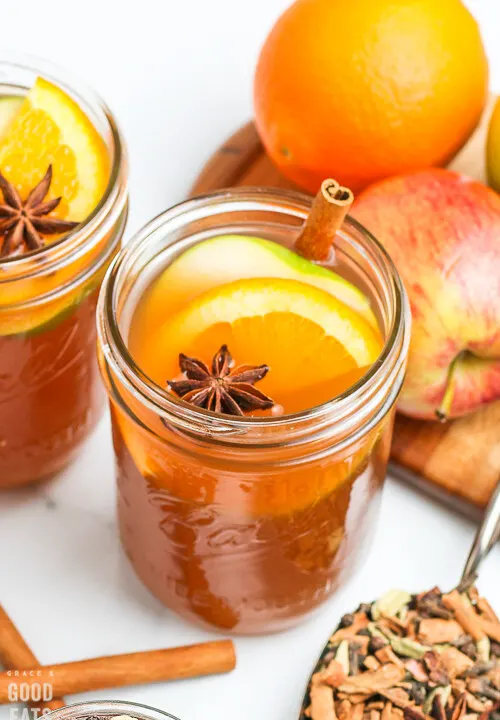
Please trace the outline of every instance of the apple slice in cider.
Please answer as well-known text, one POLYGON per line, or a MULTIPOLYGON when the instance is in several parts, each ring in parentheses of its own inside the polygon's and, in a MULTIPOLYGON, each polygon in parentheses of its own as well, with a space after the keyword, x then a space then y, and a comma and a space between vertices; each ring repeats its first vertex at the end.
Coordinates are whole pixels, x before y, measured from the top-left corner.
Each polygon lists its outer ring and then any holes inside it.
POLYGON ((152 286, 150 292, 159 295, 157 304, 151 297, 149 307, 164 308, 167 302, 170 314, 177 307, 181 307, 194 298, 215 287, 238 280, 256 278, 293 279, 324 290, 358 312, 375 327, 378 326, 368 299, 365 294, 349 281, 327 268, 316 264, 275 242, 256 237, 237 235, 223 235, 201 242, 180 255, 162 274, 152 286))

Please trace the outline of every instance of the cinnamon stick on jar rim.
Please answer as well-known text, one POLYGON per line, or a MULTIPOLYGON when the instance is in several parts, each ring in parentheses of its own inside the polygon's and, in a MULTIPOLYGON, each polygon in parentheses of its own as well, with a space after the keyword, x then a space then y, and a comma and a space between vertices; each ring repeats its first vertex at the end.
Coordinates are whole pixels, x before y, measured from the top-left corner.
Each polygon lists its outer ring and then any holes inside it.
POLYGON ((0 673, 0 705, 12 702, 12 686, 17 683, 25 688, 49 682, 55 697, 97 690, 210 675, 228 672, 234 669, 236 665, 234 645, 229 639, 181 647, 103 657, 80 661, 30 668, 22 668, 26 671, 18 679, 7 672, 0 673))
MULTIPOLYGON (((12 670, 25 670, 30 668, 38 669, 40 664, 36 657, 29 647, 21 634, 16 627, 4 609, 0 604, 0 662, 7 671, 12 670)), ((33 702, 28 705, 35 711, 35 717, 40 717, 46 710, 51 711, 65 707, 66 703, 63 698, 55 698, 46 702, 33 702)))
POLYGON ((325 179, 313 202, 311 210, 295 243, 295 250, 308 259, 316 261, 325 261, 330 257, 336 233, 340 228, 354 200, 354 195, 350 189, 342 186, 334 179, 325 179))

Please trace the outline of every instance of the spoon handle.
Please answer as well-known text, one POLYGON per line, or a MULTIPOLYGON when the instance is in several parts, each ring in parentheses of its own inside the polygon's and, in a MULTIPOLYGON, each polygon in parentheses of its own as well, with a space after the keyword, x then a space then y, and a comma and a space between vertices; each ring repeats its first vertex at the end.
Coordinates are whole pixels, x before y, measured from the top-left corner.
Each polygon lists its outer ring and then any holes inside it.
POLYGON ((473 584, 477 578, 480 565, 487 556, 495 543, 500 537, 500 481, 496 487, 486 509, 483 520, 476 534, 467 560, 464 569, 459 587, 466 588, 473 584))

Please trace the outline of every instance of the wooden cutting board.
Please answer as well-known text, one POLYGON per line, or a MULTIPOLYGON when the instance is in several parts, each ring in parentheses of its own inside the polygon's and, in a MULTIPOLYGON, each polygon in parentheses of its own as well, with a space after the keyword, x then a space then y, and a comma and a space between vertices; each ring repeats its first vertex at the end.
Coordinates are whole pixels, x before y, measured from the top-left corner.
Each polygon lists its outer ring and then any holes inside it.
MULTIPOLYGON (((478 515, 486 503, 500 474, 500 401, 468 417, 444 424, 418 421, 401 416, 397 417, 392 450, 392 471, 417 485, 427 492, 470 514, 478 515)), ((233 186, 264 186, 286 188, 294 188, 273 165, 264 150, 253 123, 248 123, 223 144, 207 162, 190 193, 195 195, 233 186)), ((468 144, 449 167, 484 181, 484 150, 486 130, 492 104, 492 98, 480 126, 468 144)))

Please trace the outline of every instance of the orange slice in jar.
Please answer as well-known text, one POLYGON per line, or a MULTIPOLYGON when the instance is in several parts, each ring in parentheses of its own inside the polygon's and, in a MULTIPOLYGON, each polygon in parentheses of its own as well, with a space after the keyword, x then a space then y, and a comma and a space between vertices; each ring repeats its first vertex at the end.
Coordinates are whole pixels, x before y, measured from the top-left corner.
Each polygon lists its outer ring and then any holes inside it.
MULTIPOLYGON (((52 180, 46 199, 61 197, 61 202, 48 216, 82 223, 98 205, 105 192, 109 180, 110 168, 109 154, 105 142, 78 103, 59 87, 39 77, 7 124, 1 126, 0 145, 0 172, 15 186, 23 201, 44 176, 49 166, 52 165, 52 180)), ((15 305, 38 297, 66 283, 79 270, 74 265, 60 270, 56 274, 27 279, 19 278, 14 282, 7 282, 10 270, 7 262, 3 269, 3 283, 0 300, 0 335, 24 333, 41 327, 69 308, 79 300, 77 296, 67 296, 49 304, 42 303, 33 310, 14 310, 15 305)), ((55 235, 44 236, 45 245, 51 244, 61 236, 55 235)), ((83 258, 78 262, 85 263, 87 259, 83 258)))
POLYGON ((255 278, 231 282, 208 291, 194 300, 142 342, 140 327, 130 337, 131 349, 140 367, 160 386, 179 374, 178 352, 197 358, 208 364, 221 345, 227 344, 237 364, 254 365, 267 364, 271 370, 258 384, 259 389, 291 413, 312 407, 336 396, 359 379, 366 368, 375 362, 381 350, 381 334, 358 312, 339 299, 323 290, 298 280, 271 278, 255 278))
POLYGON ((109 157, 104 141, 80 106, 60 88, 42 78, 38 78, 0 140, 0 169, 10 182, 15 185, 23 199, 42 178, 50 164, 52 165, 53 175, 48 197, 62 197, 61 203, 53 212, 54 216, 80 222, 86 219, 98 204, 105 191, 109 176, 109 157))
MULTIPOLYGON (((178 355, 180 351, 210 364, 211 357, 223 343, 227 344, 237 364, 269 364, 270 371, 257 387, 271 397, 288 413, 298 412, 334 398, 358 381, 379 356, 382 348, 382 335, 360 313, 321 289, 291 279, 261 278, 236 281, 211 290, 197 298, 157 329, 155 335, 141 336, 140 327, 133 328, 129 342, 131 353, 142 370, 159 385, 166 387, 166 381, 178 375, 178 355)), ((378 430, 336 459, 329 460, 322 454, 327 448, 319 442, 317 450, 320 459, 305 464, 293 463, 287 468, 279 464, 267 466, 261 455, 249 452, 246 463, 235 463, 233 471, 231 459, 209 457, 199 458, 181 455, 173 445, 164 445, 158 436, 165 435, 165 429, 157 417, 146 418, 146 424, 154 428, 156 435, 150 435, 119 411, 116 416, 125 442, 140 472, 159 488, 187 501, 207 503, 216 502, 236 514, 285 514, 303 509, 330 493, 362 470, 379 436, 378 430)), ((128 395, 131 410, 141 417, 141 410, 128 395)))

